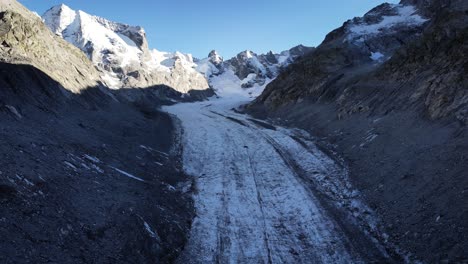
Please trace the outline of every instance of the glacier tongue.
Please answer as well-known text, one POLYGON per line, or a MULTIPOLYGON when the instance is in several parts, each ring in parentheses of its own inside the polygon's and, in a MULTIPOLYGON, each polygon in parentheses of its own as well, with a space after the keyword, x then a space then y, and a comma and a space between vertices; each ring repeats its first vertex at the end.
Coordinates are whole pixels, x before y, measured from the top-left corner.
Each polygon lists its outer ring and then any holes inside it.
MULTIPOLYGON (((183 155, 184 171, 195 178, 194 202, 197 214, 192 225, 191 234, 187 245, 176 263, 365 263, 365 257, 355 245, 356 241, 366 241, 366 251, 382 250, 378 254, 387 255, 378 238, 369 236, 379 233, 373 213, 362 201, 359 193, 352 188, 345 168, 321 151, 304 131, 286 129, 236 113, 232 109, 249 102, 251 98, 235 91, 224 91, 222 98, 213 98, 206 102, 183 103, 162 108, 180 119, 183 131, 180 135, 184 144, 183 155), (362 219, 369 225, 362 225, 369 237, 363 238, 357 235, 350 237, 347 231, 361 226, 357 219, 362 219), (347 216, 344 224, 323 200, 324 196, 347 216)), ((233 78, 234 74, 231 70, 228 75, 233 78)))

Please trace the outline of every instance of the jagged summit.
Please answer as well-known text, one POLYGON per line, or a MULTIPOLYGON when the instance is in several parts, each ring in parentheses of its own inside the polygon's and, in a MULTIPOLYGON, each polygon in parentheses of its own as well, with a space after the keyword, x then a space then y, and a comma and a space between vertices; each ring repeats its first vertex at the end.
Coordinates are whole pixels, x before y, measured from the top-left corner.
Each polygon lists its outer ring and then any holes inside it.
POLYGON ((212 87, 220 94, 226 93, 247 94, 254 96, 258 95, 270 81, 277 77, 281 70, 297 59, 301 56, 313 50, 302 45, 277 54, 271 51, 266 54, 258 54, 250 50, 246 50, 239 53, 234 57, 226 61, 214 50, 209 53, 207 58, 197 61, 197 70, 206 76, 209 80, 212 87))
POLYGON ((209 53, 208 57, 211 63, 215 64, 213 65, 218 65, 222 63, 224 61, 223 56, 222 58, 216 50, 213 50, 209 53))

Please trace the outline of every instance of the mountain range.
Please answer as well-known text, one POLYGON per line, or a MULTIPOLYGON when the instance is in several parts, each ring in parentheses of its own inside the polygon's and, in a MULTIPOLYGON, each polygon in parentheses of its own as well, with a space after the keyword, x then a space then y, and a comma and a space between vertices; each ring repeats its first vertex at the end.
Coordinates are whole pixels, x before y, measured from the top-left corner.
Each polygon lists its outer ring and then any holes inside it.
POLYGON ((316 47, 297 46, 285 51, 259 54, 247 49, 228 59, 214 49, 204 58, 194 58, 191 54, 151 49, 144 28, 111 21, 64 5, 53 6, 41 16, 29 10, 15 0, 0 0, 0 180, 0 237, 0 263, 211 263, 240 262, 265 263, 300 262, 337 263, 465 263, 468 259, 468 176, 468 0, 401 0, 399 4, 382 3, 363 15, 349 20, 325 36, 324 41, 316 47))
POLYGON ((63 4, 53 7, 45 12, 42 19, 52 32, 82 50, 94 64, 101 73, 101 77, 106 86, 116 89, 122 88, 149 87, 156 85, 166 85, 181 93, 186 94, 192 90, 205 90, 213 87, 217 89, 216 84, 211 81, 211 77, 226 74, 226 78, 232 79, 231 71, 236 76, 235 85, 245 88, 251 88, 255 86, 263 86, 266 82, 273 79, 278 75, 280 70, 292 62, 298 57, 306 53, 311 49, 301 46, 277 54, 269 53, 265 55, 258 55, 250 51, 242 52, 232 59, 225 61, 214 51, 210 53, 208 58, 199 60, 195 58, 190 54, 164 52, 154 49, 150 51, 144 28, 137 26, 132 26, 110 21, 100 17, 90 15, 82 11, 76 11, 63 4))

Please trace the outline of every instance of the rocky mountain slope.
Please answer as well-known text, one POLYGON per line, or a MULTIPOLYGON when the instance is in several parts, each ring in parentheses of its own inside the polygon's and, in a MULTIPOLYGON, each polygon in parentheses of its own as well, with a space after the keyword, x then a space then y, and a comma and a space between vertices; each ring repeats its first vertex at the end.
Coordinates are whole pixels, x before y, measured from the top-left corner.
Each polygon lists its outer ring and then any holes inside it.
POLYGON ((41 21, 41 19, 13 0, 5 0, 0 3, 1 20, 0 35, 0 60, 4 62, 18 64, 30 64, 43 71, 72 92, 78 92, 83 89, 96 86, 100 80, 99 75, 87 58, 81 51, 65 42, 60 38, 51 33, 41 21))
POLYGON ((468 160, 468 135, 467 131, 468 93, 467 64, 468 2, 458 0, 450 1, 428 0, 403 0, 399 5, 384 4, 375 8, 362 17, 347 21, 339 28, 331 32, 317 49, 289 67, 267 86, 264 92, 247 109, 252 113, 285 124, 304 128, 320 137, 325 148, 332 146, 337 154, 345 158, 355 185, 364 192, 369 202, 382 218, 387 226, 390 240, 413 253, 415 258, 429 262, 466 262, 468 244, 464 238, 468 231, 468 210, 466 206, 468 179, 466 175, 468 160))
POLYGON ((437 10, 436 1, 431 5, 424 1, 404 1, 399 5, 383 4, 368 12, 364 17, 351 20, 329 34, 315 52, 290 68, 284 73, 258 98, 257 103, 273 108, 286 104, 297 102, 307 98, 318 102, 335 101, 341 116, 359 112, 378 111, 382 112, 391 111, 391 107, 406 108, 419 108, 432 118, 452 117, 466 123, 467 119, 465 111, 468 100, 464 86, 467 81, 454 76, 463 76, 465 58, 461 53, 466 47, 458 43, 463 37, 466 24, 463 3, 454 1, 447 7, 437 10), (450 74, 443 74, 444 70, 450 66, 450 74))
POLYGON ((2 141, 0 148, 0 237, 0 263, 135 263, 165 263, 174 261, 184 244, 193 216, 193 206, 187 187, 191 182, 181 171, 178 155, 179 147, 175 143, 176 127, 169 116, 157 111, 158 97, 153 96, 159 87, 121 91, 112 91, 101 85, 100 74, 82 51, 55 35, 42 23, 41 19, 14 0, 1 0, 0 5, 0 119, 0 137, 2 141))
POLYGON ((112 88, 143 88, 158 85, 166 85, 181 93, 187 93, 192 90, 207 90, 209 86, 205 78, 194 69, 196 66, 191 55, 179 53, 168 53, 149 49, 144 28, 114 22, 95 16, 90 15, 82 11, 74 11, 64 4, 50 8, 42 17, 45 23, 54 33, 82 50, 100 71, 105 84, 112 88))

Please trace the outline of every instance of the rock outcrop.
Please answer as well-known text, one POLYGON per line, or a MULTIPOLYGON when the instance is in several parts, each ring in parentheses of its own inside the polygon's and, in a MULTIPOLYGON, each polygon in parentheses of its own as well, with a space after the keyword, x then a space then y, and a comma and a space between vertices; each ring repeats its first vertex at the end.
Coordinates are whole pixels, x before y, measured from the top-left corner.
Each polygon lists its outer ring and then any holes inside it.
POLYGON ((43 71, 58 82, 65 88, 74 93, 78 93, 85 88, 97 86, 100 81, 99 75, 91 63, 81 51, 50 32, 46 26, 42 23, 41 19, 14 0, 2 0, 0 3, 0 61, 15 64, 24 64, 31 65, 43 71))

